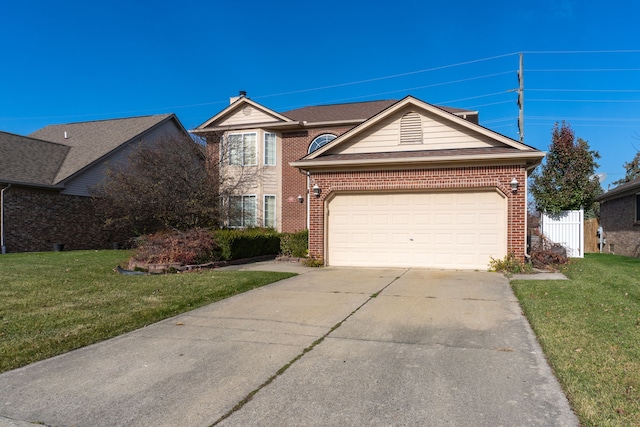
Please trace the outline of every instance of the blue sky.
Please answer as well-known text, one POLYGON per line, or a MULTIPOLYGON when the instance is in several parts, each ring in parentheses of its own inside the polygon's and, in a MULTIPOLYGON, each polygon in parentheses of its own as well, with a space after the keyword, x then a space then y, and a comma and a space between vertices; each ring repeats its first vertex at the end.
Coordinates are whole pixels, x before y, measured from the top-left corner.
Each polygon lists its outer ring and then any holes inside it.
POLYGON ((507 90, 517 88, 518 52, 524 52, 525 88, 525 143, 547 151, 554 122, 564 120, 602 156, 600 171, 609 175, 603 186, 624 176, 623 162, 631 160, 640 146, 640 59, 639 30, 640 3, 629 0, 615 2, 554 0, 425 2, 421 1, 254 1, 123 1, 97 2, 62 0, 56 2, 24 0, 4 3, 0 31, 0 130, 25 135, 49 124, 175 112, 186 127, 192 129, 222 109, 239 90, 245 90, 252 99, 280 112, 307 105, 401 98, 409 94, 430 103, 479 110, 482 125, 517 139, 517 95, 507 90))

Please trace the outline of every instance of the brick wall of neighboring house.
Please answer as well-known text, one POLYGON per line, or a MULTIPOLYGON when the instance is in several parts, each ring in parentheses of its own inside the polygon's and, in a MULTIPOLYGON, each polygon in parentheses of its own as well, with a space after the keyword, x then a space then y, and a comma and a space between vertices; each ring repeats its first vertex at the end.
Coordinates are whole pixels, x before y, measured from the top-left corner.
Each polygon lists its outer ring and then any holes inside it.
POLYGON ((5 191, 4 210, 5 244, 7 252, 51 251, 55 243, 64 244, 64 250, 111 248, 113 238, 102 230, 102 222, 95 212, 91 198, 79 196, 62 195, 55 191, 16 187, 14 186, 5 191))
POLYGON ((314 129, 291 132, 283 132, 282 137, 283 156, 282 161, 282 199, 283 199, 281 216, 282 220, 282 232, 293 232, 303 230, 307 228, 306 218, 307 200, 308 196, 307 191, 307 183, 306 176, 298 169, 290 166, 289 162, 295 161, 299 160, 308 154, 308 149, 313 139, 322 134, 331 133, 338 136, 352 128, 350 127, 337 127, 333 128, 314 129), (297 198, 300 194, 304 199, 304 203, 299 203, 297 198))
POLYGON ((602 202, 600 205, 600 216, 606 242, 603 251, 627 256, 640 257, 640 224, 635 223, 635 195, 633 194, 602 202))
POLYGON ((507 227, 507 253, 513 252, 518 259, 524 261, 526 237, 525 228, 526 204, 526 196, 522 186, 526 179, 526 170, 521 166, 496 166, 426 169, 382 171, 365 171, 313 173, 311 177, 311 185, 317 184, 323 190, 319 198, 311 197, 309 241, 309 254, 316 257, 324 257, 325 201, 332 193, 344 191, 417 190, 427 190, 485 188, 497 188, 508 198, 507 227), (520 191, 512 193, 509 182, 515 177, 521 184, 520 191))

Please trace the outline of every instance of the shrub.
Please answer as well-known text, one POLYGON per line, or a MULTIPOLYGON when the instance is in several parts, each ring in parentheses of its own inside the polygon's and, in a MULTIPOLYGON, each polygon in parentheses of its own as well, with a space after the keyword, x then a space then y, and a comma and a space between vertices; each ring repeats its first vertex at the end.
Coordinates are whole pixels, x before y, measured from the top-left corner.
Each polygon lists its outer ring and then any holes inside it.
POLYGON ((322 257, 318 257, 310 256, 303 261, 303 264, 308 267, 323 267, 324 265, 324 261, 322 257))
POLYGON ((280 255, 298 258, 303 258, 307 256, 308 250, 308 229, 293 233, 282 233, 280 236, 280 255))
POLYGON ((526 273, 531 272, 531 265, 523 262, 516 258, 513 252, 504 257, 502 260, 498 259, 491 258, 489 265, 489 271, 496 272, 501 272, 507 274, 526 273))
POLYGON ((532 245, 531 260, 534 267, 540 269, 555 269, 555 267, 568 263, 569 260, 566 253, 566 248, 559 244, 552 242, 544 236, 540 236, 536 243, 532 245))
POLYGON ((280 245, 280 236, 272 229, 251 228, 253 229, 233 229, 215 230, 214 235, 215 239, 220 248, 220 257, 225 260, 248 258, 266 255, 275 255, 279 253, 280 245))
POLYGON ((215 259, 215 253, 218 249, 218 245, 215 242, 209 230, 205 229, 193 229, 186 231, 164 231, 143 236, 138 239, 137 247, 132 258, 137 261, 153 264, 179 263, 183 265, 204 263, 215 259))

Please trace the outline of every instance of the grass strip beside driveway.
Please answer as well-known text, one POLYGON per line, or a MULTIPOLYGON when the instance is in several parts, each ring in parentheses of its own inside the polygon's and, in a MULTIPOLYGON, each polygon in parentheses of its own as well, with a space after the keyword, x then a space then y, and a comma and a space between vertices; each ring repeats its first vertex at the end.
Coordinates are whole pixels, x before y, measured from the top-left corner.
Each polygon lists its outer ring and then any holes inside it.
POLYGON ((583 426, 625 426, 640 425, 640 259, 604 254, 587 254, 584 259, 573 259, 564 272, 571 280, 567 281, 533 281, 517 280, 512 282, 512 287, 523 308, 553 369, 583 426))
POLYGON ((112 270, 130 257, 130 251, 72 251, 0 255, 0 373, 12 369, 125 333, 155 322, 240 293, 295 275, 291 273, 223 271, 211 270, 178 274, 135 276, 121 275, 112 270))

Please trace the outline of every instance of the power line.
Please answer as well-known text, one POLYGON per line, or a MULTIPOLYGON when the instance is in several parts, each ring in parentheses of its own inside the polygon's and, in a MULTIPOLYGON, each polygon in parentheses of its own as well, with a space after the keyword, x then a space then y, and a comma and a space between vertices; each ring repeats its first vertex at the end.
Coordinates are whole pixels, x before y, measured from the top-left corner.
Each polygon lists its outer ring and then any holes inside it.
POLYGON ((527 89, 528 92, 534 91, 541 92, 589 92, 610 93, 639 93, 640 90, 630 89, 537 89, 527 89))
POLYGON ((528 101, 533 102, 565 102, 588 103, 633 103, 640 102, 640 100, 587 100, 565 99, 534 99, 528 98, 528 101))
POLYGON ((580 54, 601 53, 640 53, 640 50, 595 50, 589 51, 573 50, 568 51, 525 51, 521 53, 526 54, 580 54))
POLYGON ((619 72, 636 71, 640 71, 640 68, 594 68, 592 69, 526 69, 527 72, 619 72))
POLYGON ((373 78, 350 82, 330 85, 313 88, 298 90, 267 95, 262 95, 254 97, 256 99, 278 96, 288 95, 308 92, 347 86, 360 84, 406 76, 451 68, 466 65, 512 56, 518 53, 510 53, 501 55, 473 60, 447 65, 441 66, 420 70, 408 72, 385 76, 373 78))

